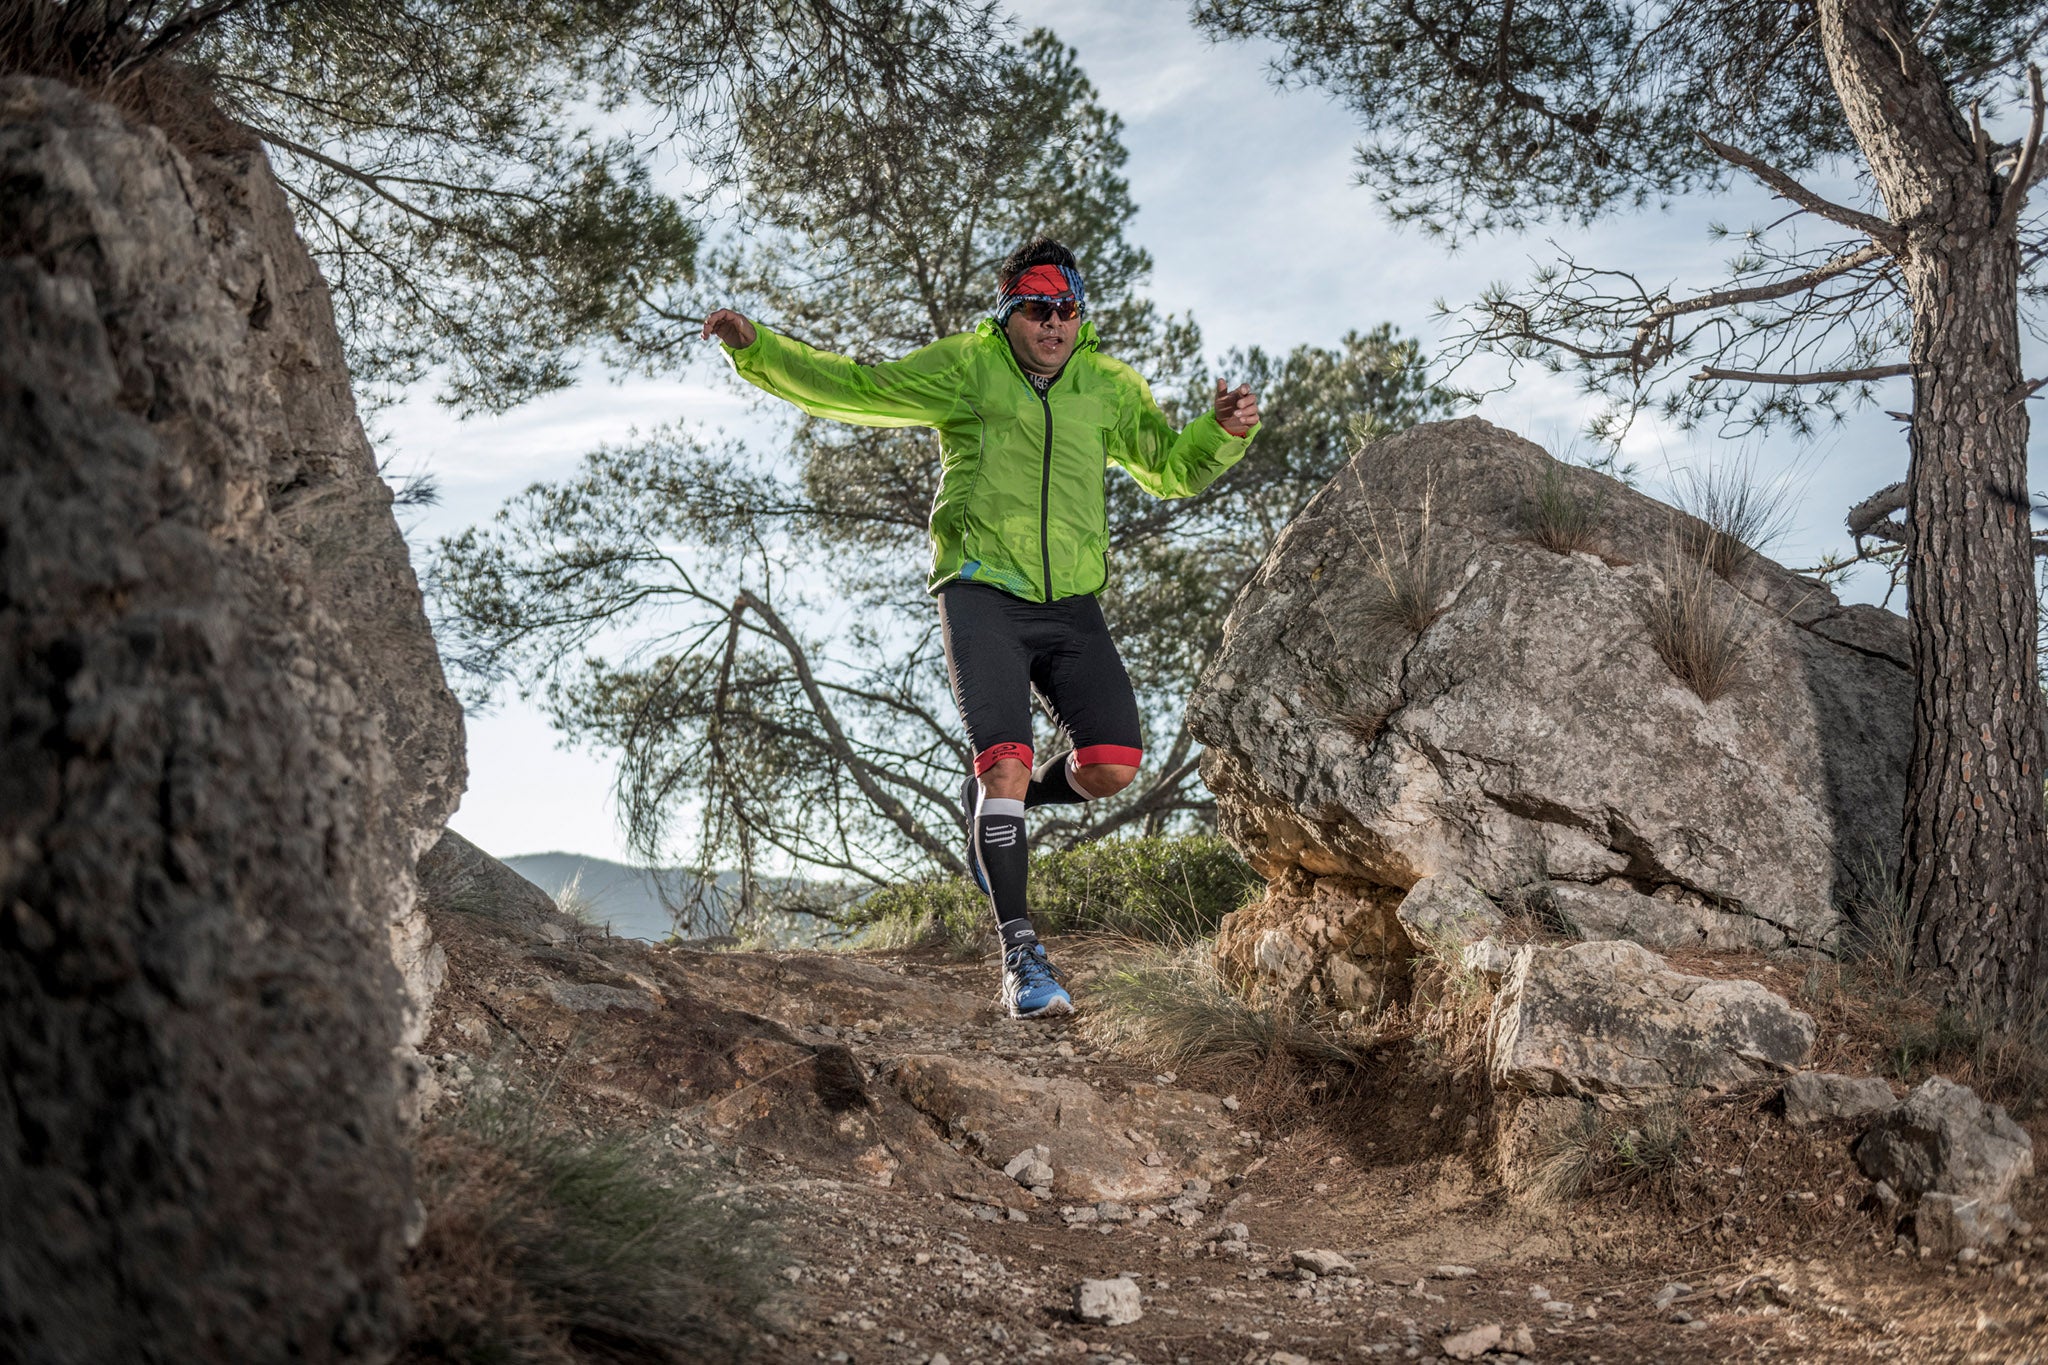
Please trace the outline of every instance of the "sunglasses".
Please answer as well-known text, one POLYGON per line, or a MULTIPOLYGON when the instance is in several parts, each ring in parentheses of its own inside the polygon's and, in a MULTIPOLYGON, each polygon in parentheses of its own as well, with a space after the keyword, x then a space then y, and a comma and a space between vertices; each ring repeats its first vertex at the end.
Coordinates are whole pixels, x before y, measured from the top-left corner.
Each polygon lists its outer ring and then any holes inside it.
POLYGON ((1072 321, 1080 314, 1081 306, 1077 300, 1069 296, 1056 300, 1034 298, 1023 300, 1018 308, 1027 320, 1034 323, 1041 323, 1055 318, 1063 322, 1072 321))

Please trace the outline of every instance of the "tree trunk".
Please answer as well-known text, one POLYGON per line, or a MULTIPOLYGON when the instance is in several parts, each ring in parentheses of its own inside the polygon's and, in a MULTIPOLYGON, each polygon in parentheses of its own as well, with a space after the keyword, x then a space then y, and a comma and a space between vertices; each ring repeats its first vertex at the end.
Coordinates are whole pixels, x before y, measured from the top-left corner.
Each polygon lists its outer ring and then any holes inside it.
POLYGON ((2036 674, 2036 603, 2026 471, 2028 423, 2020 361, 2017 229, 2002 207, 2005 181, 1979 155, 1939 76, 1919 57, 1903 6, 1886 0, 1821 0, 1822 37, 1838 94, 1892 219, 1907 235, 1901 266, 1911 304, 1914 401, 1908 480, 1908 581, 1916 679, 1915 734, 1903 828, 1902 888, 1915 928, 1915 968, 1938 976, 1946 1002, 1994 1022, 2011 1021, 2042 995, 2048 924, 2048 811, 2044 811, 2043 705, 2036 674))

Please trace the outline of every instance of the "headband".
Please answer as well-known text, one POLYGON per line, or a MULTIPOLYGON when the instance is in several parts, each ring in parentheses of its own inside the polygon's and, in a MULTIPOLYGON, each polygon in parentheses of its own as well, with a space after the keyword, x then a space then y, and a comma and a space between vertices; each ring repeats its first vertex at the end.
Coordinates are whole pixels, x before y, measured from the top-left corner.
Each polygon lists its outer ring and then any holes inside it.
POLYGON ((1005 324, 1012 313, 1028 298, 1056 299, 1071 295, 1085 314, 1086 302, 1082 279, 1078 270, 1067 266, 1041 264, 1027 268, 1009 281, 999 293, 994 316, 998 326, 1005 324))

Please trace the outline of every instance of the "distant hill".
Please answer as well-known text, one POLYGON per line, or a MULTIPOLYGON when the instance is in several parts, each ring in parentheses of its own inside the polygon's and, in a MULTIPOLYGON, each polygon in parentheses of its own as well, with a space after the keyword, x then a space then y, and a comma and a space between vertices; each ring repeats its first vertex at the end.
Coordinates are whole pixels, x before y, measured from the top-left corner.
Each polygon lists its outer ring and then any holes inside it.
MULTIPOLYGON (((667 890, 671 901, 681 900, 694 879, 685 869, 648 869, 591 856, 557 852, 506 857, 502 861, 558 900, 571 885, 595 922, 608 925, 614 935, 659 942, 678 929, 663 901, 662 890, 667 890)), ((724 932, 730 927, 722 922, 696 923, 680 931, 692 937, 724 932)), ((722 872, 717 875, 717 889, 723 893, 737 890, 738 873, 722 872)), ((791 934, 787 925, 780 934, 772 932, 778 926, 762 926, 779 939, 810 936, 791 934)))
MULTIPOLYGON (((662 902, 661 887, 666 884, 673 899, 684 885, 687 874, 673 868, 657 872, 588 855, 550 852, 504 858, 503 862, 559 900, 565 889, 574 886, 576 894, 590 908, 595 922, 609 924, 614 935, 658 941, 676 930, 671 915, 662 902)), ((694 932, 714 932, 699 926, 694 932)))

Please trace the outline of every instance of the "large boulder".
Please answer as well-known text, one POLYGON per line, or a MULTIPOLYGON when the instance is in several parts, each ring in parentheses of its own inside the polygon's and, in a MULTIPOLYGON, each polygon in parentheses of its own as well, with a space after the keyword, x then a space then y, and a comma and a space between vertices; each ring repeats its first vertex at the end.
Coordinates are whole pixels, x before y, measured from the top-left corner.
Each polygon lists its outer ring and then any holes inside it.
POLYGON ((1627 941, 1601 941, 1554 948, 1522 948, 1495 998, 1490 1026, 1490 1064, 1496 1084, 1530 1094, 1646 1098, 1686 1089, 1734 1092, 1805 1064, 1816 1040, 1815 1021, 1754 981, 1706 978, 1673 971, 1659 956, 1627 941))
POLYGON ((1911 729, 1909 645, 1903 619, 1869 606, 1841 606, 1825 587, 1750 553, 1705 589, 1751 636, 1733 687, 1706 702, 1660 658, 1645 620, 1671 584, 1693 572, 1700 522, 1596 472, 1561 464, 1530 443, 1476 418, 1426 425, 1366 446, 1287 528, 1230 612, 1222 649, 1191 701, 1190 718, 1224 832, 1269 880, 1275 902, 1227 923, 1218 945, 1227 965, 1251 962, 1256 938, 1314 988, 1334 996, 1337 974, 1383 981, 1389 972, 1356 954, 1406 942, 1390 919, 1402 893, 1424 879, 1455 872, 1498 901, 1525 908, 1542 887, 1594 888, 1612 895, 1573 902, 1591 933, 1772 950, 1827 947, 1839 931, 1841 903, 1893 868, 1911 729), (1440 614, 1421 629, 1390 619, 1380 566, 1427 558, 1438 564, 1440 614), (1595 511, 1597 553, 1555 553, 1532 538, 1530 506, 1563 497, 1595 511), (1296 955, 1274 941, 1312 907, 1321 920, 1362 926, 1319 945, 1313 931, 1296 933, 1296 955))
POLYGON ((0 1060, 9 1081, 0 1104, 0 1333, 14 1357, 42 1361, 376 1359, 396 1337, 398 1267, 414 1213, 400 1114, 434 958, 413 908, 413 861, 433 840, 461 785, 460 716, 443 685, 399 533, 352 408, 326 296, 260 152, 198 107, 184 129, 211 148, 188 156, 65 85, 8 77, 0 90, 0 651, 0 1060))

